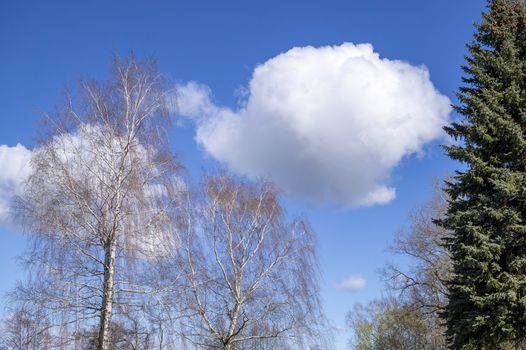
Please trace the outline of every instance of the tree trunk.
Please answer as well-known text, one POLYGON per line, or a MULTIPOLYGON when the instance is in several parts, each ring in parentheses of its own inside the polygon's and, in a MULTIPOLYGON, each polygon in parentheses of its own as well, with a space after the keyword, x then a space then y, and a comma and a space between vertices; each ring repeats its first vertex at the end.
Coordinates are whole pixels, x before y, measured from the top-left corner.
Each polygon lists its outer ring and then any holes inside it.
POLYGON ((101 308, 100 322, 100 326, 98 338, 97 350, 109 350, 110 348, 111 325, 112 311, 114 292, 114 273, 115 267, 116 243, 112 240, 106 249, 105 256, 104 277, 103 296, 101 308))

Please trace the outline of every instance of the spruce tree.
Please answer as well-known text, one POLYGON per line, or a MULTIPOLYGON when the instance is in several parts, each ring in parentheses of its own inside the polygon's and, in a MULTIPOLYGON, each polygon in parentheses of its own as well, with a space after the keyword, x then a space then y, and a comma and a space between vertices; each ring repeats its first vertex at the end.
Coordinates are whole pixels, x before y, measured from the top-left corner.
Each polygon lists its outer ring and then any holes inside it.
POLYGON ((469 53, 464 70, 463 84, 458 93, 459 104, 454 108, 462 118, 444 129, 459 143, 444 148, 450 157, 463 163, 466 167, 445 185, 451 199, 446 218, 437 222, 452 232, 452 237, 445 242, 451 254, 454 266, 454 276, 449 283, 449 301, 444 314, 448 338, 453 349, 516 349, 526 338, 526 9, 523 0, 494 0, 488 2, 488 9, 476 30, 473 41, 468 45, 469 53))

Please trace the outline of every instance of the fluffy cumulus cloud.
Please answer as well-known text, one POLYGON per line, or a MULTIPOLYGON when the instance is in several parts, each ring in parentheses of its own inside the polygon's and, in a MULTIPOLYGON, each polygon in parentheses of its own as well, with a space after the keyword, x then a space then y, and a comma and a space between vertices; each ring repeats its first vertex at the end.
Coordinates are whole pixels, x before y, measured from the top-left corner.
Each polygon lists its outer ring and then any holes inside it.
POLYGON ((27 148, 20 144, 18 144, 12 148, 6 145, 0 145, 0 223, 8 223, 11 216, 10 213, 12 201, 15 196, 21 194, 23 183, 26 180, 30 173, 30 166, 29 162, 32 154, 27 148))
POLYGON ((353 291, 357 291, 363 289, 366 285, 366 280, 363 276, 359 275, 352 275, 345 279, 337 285, 337 288, 342 290, 353 291))
POLYGON ((206 86, 193 82, 179 86, 177 98, 178 112, 196 120, 196 141, 212 156, 235 172, 252 177, 269 177, 288 193, 315 202, 331 202, 353 207, 387 203, 395 197, 395 190, 390 184, 390 171, 406 156, 421 152, 425 144, 441 136, 441 128, 447 121, 450 111, 450 101, 436 90, 431 81, 428 70, 423 66, 415 66, 403 61, 381 58, 370 44, 357 45, 346 43, 339 46, 293 48, 256 67, 248 87, 246 99, 235 109, 217 106, 213 101, 211 92, 206 86))

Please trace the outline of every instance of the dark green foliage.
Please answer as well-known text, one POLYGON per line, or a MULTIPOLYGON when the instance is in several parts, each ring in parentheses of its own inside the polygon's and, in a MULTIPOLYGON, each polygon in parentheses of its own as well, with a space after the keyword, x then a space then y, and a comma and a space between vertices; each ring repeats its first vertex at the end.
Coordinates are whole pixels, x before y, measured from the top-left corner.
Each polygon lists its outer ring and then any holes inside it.
POLYGON ((464 118, 446 128, 446 132, 461 143, 445 147, 448 155, 466 165, 466 170, 458 172, 452 181, 447 182, 447 192, 451 199, 446 218, 437 222, 445 228, 451 230, 455 234, 445 242, 453 258, 454 275, 448 286, 449 292, 449 302, 444 315, 447 322, 447 333, 453 349, 514 349, 526 336, 526 8, 523 0, 495 0, 490 2, 481 24, 476 26, 477 31, 472 42, 468 46, 470 54, 463 69, 465 73, 464 84, 457 95, 461 104, 454 108, 464 118))

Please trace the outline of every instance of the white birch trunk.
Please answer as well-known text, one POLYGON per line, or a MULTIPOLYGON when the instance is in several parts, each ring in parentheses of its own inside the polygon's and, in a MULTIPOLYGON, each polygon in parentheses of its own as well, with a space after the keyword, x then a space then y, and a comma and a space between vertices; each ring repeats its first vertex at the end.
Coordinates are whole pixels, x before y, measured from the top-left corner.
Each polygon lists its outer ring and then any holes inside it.
POLYGON ((104 279, 103 296, 100 319, 100 327, 98 341, 98 350, 110 350, 111 323, 114 291, 114 283, 115 261, 116 249, 117 245, 115 241, 111 240, 105 254, 104 279))

